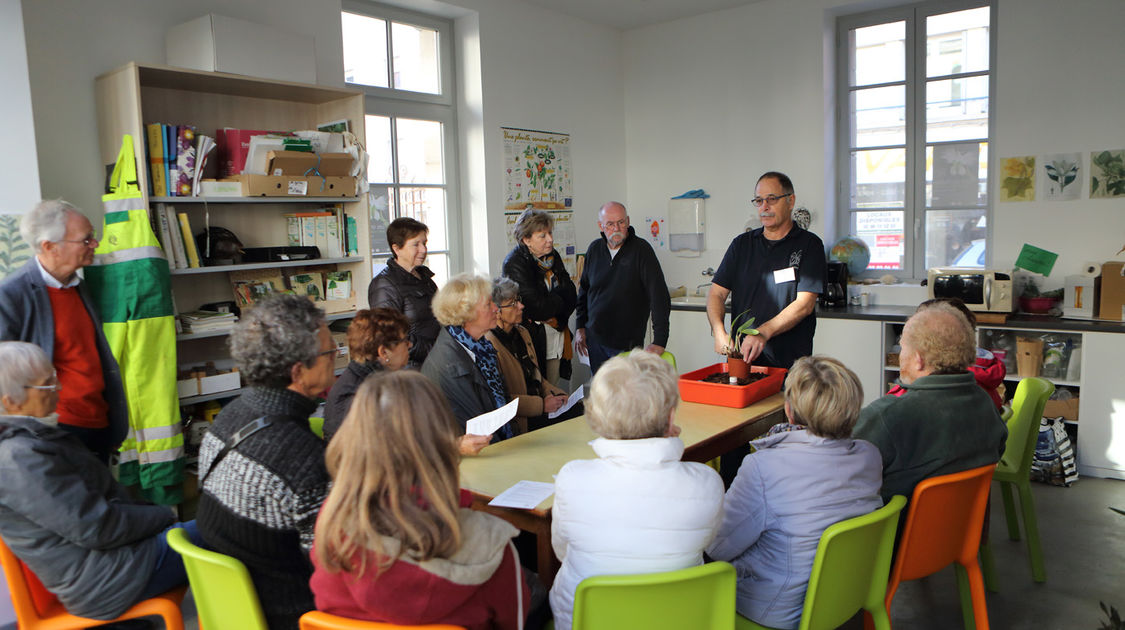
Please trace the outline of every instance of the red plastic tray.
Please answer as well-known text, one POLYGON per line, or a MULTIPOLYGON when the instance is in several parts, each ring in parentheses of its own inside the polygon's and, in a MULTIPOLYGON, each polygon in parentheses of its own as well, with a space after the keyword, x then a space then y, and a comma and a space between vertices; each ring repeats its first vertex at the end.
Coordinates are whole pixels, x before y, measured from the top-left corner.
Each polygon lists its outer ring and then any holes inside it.
POLYGON ((780 391, 787 371, 783 368, 751 366, 751 373, 766 373, 767 377, 750 384, 741 386, 735 385, 702 382, 702 379, 718 371, 728 372, 727 363, 719 363, 704 368, 683 374, 679 379, 678 383, 681 399, 685 401, 736 408, 743 408, 772 395, 780 391))

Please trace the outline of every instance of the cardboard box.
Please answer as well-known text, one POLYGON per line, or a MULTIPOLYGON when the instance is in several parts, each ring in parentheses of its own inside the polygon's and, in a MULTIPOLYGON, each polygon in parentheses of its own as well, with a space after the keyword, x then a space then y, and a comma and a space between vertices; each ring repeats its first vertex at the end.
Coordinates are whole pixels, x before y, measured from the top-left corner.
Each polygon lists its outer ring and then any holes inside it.
POLYGON ((1049 418, 1053 418, 1062 417, 1070 421, 1077 421, 1079 410, 1079 398, 1075 397, 1067 400, 1048 400, 1044 409, 1043 416, 1049 418))
POLYGON ((243 196, 290 197, 354 197, 356 193, 356 179, 353 177, 283 176, 242 174, 238 176, 241 183, 243 196))
POLYGON ((227 179, 223 180, 200 180, 200 196, 207 197, 237 197, 242 196, 241 182, 236 179, 227 179))
POLYGON ((199 395, 199 379, 193 376, 177 380, 177 393, 179 398, 184 398, 199 395))
POLYGON ((315 84, 317 76, 314 38, 255 23, 214 14, 208 14, 169 29, 165 37, 167 65, 252 76, 275 80, 315 84))
POLYGON ((199 392, 202 395, 238 389, 241 387, 240 372, 233 370, 232 371, 199 378, 199 392))
POLYGON ((353 291, 348 299, 332 299, 316 302, 316 306, 324 310, 328 314, 352 311, 356 310, 357 305, 355 293, 353 291))
POLYGON ((1098 295, 1098 318, 1121 321, 1125 319, 1125 274, 1125 262, 1111 261, 1103 264, 1101 275, 1095 281, 1096 291, 1098 295))
POLYGON ((268 162, 267 174, 275 176, 286 175, 303 176, 311 170, 325 177, 345 177, 350 175, 353 159, 351 155, 346 153, 331 153, 319 154, 295 151, 271 151, 267 154, 268 162))

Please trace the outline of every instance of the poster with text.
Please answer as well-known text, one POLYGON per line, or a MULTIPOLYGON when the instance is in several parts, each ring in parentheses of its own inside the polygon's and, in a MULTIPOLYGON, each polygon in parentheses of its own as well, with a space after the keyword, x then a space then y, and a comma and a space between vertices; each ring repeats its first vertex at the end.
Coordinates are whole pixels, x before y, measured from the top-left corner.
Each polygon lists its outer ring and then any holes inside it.
MULTIPOLYGON (((553 211, 547 211, 554 219, 555 223, 553 231, 554 247, 559 253, 568 272, 573 279, 576 275, 576 257, 578 253, 572 211, 553 211)), ((508 250, 510 251, 515 248, 516 242, 513 230, 521 212, 506 212, 505 217, 505 226, 508 250)))
POLYGON ((1080 198, 1082 184, 1081 171, 1081 154, 1077 153, 1047 154, 1039 158, 1040 178, 1043 200, 1051 201, 1076 200, 1080 198))
POLYGON ((530 208, 545 210, 571 209, 572 205, 572 167, 569 149, 570 134, 563 134, 501 127, 504 148, 505 212, 530 208))

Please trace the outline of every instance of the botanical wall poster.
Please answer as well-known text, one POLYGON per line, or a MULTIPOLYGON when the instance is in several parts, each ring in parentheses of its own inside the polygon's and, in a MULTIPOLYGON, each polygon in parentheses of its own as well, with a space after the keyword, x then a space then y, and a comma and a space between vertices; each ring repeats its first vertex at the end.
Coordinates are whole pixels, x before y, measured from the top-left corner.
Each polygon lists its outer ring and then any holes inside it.
POLYGON ((543 210, 571 209, 572 205, 572 167, 569 152, 569 135, 556 133, 509 128, 501 128, 504 143, 505 211, 533 208, 543 210))
POLYGON ((933 146, 933 155, 932 206, 961 207, 972 207, 982 204, 979 191, 980 174, 980 142, 965 143, 933 146))
POLYGON ((1090 165, 1091 179, 1090 198, 1108 198, 1125 196, 1125 150, 1107 150, 1098 152, 1092 152, 1090 165))
POLYGON ((1001 169, 999 191, 1000 201, 1035 201, 1035 172, 1036 158, 1033 156, 1006 157, 1001 160, 1001 169))
POLYGON ((1081 197, 1082 181, 1080 169, 1082 161, 1080 153, 1061 153, 1041 156, 1039 160, 1039 169, 1038 177, 1043 200, 1051 201, 1068 200, 1077 200, 1081 197))

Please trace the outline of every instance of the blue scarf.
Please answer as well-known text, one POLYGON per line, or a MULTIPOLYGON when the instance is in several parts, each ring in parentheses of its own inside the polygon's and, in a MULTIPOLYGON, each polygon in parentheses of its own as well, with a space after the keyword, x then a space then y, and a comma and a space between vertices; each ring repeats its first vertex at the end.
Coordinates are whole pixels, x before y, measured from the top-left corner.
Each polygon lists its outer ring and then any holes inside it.
MULTIPOLYGON (((494 401, 495 408, 499 408, 508 403, 507 394, 500 372, 496 350, 489 341, 482 336, 480 340, 474 340, 461 326, 446 326, 446 329, 455 340, 472 352, 475 358, 475 365, 484 377, 488 385, 494 401)), ((514 436, 512 421, 497 430, 496 435, 500 441, 514 436)))

